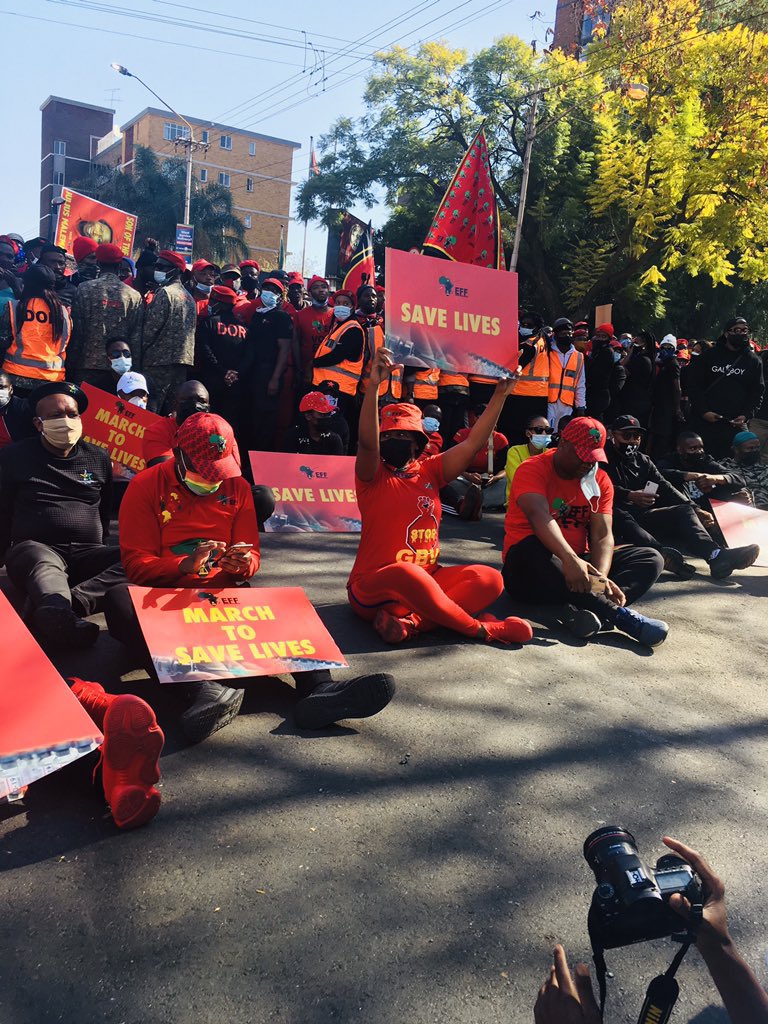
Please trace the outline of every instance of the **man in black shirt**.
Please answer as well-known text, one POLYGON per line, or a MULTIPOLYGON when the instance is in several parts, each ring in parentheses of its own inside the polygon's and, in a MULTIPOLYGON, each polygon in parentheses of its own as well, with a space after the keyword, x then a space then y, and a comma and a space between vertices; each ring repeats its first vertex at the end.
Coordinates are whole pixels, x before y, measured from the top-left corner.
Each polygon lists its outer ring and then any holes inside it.
POLYGON ((657 467, 670 483, 685 494, 701 508, 711 513, 710 499, 725 501, 747 501, 749 497, 743 477, 731 471, 711 457, 705 450, 701 437, 691 430, 678 434, 676 451, 658 460, 657 467))
POLYGON ((98 625, 84 618, 100 610, 107 588, 125 580, 118 547, 106 547, 103 542, 108 533, 112 482, 111 464, 106 450, 82 440, 81 412, 87 408, 87 398, 78 386, 64 381, 43 384, 31 394, 30 403, 38 435, 9 446, 0 453, 0 559, 4 559, 10 579, 28 597, 30 625, 40 641, 47 645, 82 647, 93 645, 98 636, 98 625))
POLYGON ((687 550, 707 561, 712 576, 719 579, 730 576, 733 571, 751 566, 759 555, 759 547, 755 545, 732 548, 719 547, 702 524, 709 514, 695 505, 663 476, 652 461, 638 450, 644 434, 638 419, 629 415, 622 415, 610 425, 610 439, 605 449, 608 459, 606 470, 614 485, 614 510, 613 529, 616 542, 655 548, 665 554, 666 568, 679 575, 690 575, 694 570, 683 559, 679 549, 687 550), (668 543, 675 547, 662 547, 668 543))
POLYGON ((287 365, 293 334, 293 326, 290 316, 280 308, 285 292, 283 282, 271 276, 263 282, 261 294, 262 307, 256 309, 248 329, 247 344, 254 349, 253 364, 246 389, 252 396, 250 419, 246 432, 251 450, 274 451, 280 394, 283 375, 287 365))
POLYGON ((35 431, 32 425, 32 418, 27 400, 14 395, 11 379, 6 373, 0 371, 0 449, 14 442, 34 435, 35 431))

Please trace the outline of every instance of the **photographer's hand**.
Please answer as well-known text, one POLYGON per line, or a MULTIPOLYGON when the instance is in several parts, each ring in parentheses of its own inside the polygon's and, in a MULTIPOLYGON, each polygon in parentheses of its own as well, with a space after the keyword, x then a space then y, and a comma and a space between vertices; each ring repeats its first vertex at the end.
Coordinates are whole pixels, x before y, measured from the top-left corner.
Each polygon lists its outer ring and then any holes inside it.
POLYGON ((600 1024, 601 1020, 599 1008, 594 996, 588 967, 582 963, 575 966, 575 981, 571 974, 564 949, 560 944, 554 948, 554 964, 550 969, 548 976, 540 990, 534 1008, 534 1017, 536 1024, 600 1024))
MULTIPOLYGON (((736 950, 728 928, 725 900, 725 885, 699 853, 676 840, 664 836, 663 841, 667 847, 691 865, 702 881, 704 899, 702 924, 698 928, 697 946, 716 985, 733 1024, 768 1024, 768 996, 747 964, 736 950)), ((670 898, 670 906, 686 920, 690 917, 690 902, 678 893, 670 898)))

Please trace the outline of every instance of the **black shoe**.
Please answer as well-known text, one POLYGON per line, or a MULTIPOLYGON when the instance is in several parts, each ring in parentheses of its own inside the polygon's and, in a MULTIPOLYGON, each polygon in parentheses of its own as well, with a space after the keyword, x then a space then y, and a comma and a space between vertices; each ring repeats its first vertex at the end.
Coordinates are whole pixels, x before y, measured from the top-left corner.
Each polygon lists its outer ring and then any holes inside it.
POLYGON ((685 561, 684 557, 680 551, 675 548, 669 547, 662 547, 661 552, 664 558, 664 569, 674 575, 680 578, 689 579, 695 575, 696 571, 695 566, 685 561))
POLYGON ((71 608, 61 605, 42 605, 33 611, 30 617, 30 624, 33 632, 42 645, 52 649, 68 648, 83 649, 93 646, 96 642, 100 632, 98 624, 78 618, 71 608))
POLYGON ((559 622, 578 638, 587 639, 595 635, 600 631, 602 624, 597 615, 587 609, 578 608, 572 605, 568 604, 563 607, 558 616, 559 622))
POLYGON ((458 515, 460 519, 468 521, 479 521, 482 517, 482 504, 483 500, 481 488, 475 484, 470 484, 466 493, 459 506, 458 515))
POLYGON ((757 544, 733 548, 721 548, 717 556, 709 562, 711 576, 719 580, 730 576, 733 571, 747 568, 754 564, 760 553, 760 549, 757 544))
POLYGON ((182 729, 186 737, 194 742, 200 742, 226 726, 238 715, 245 694, 242 689, 234 689, 213 681, 206 681, 193 684, 183 684, 188 688, 187 692, 192 698, 192 703, 182 715, 180 720, 182 729))
POLYGON ((295 724, 301 729, 322 729, 340 720, 371 717, 381 711, 391 700, 395 691, 395 684, 391 674, 375 673, 340 682, 331 681, 319 684, 310 694, 295 705, 294 716, 295 724))

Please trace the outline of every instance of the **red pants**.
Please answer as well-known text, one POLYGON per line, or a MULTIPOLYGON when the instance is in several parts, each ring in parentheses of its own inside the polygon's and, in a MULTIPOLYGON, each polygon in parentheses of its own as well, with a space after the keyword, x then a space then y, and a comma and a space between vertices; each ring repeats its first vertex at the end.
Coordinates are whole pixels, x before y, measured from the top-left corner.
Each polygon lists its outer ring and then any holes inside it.
POLYGON ((396 562, 358 577, 348 589, 350 603, 353 609, 361 618, 371 621, 381 608, 398 617, 415 614, 420 620, 419 628, 422 632, 441 625, 467 636, 477 635, 478 623, 474 616, 493 602, 503 591, 503 581, 500 571, 485 565, 469 565, 450 567, 439 567, 431 574, 421 567, 408 562, 396 562))

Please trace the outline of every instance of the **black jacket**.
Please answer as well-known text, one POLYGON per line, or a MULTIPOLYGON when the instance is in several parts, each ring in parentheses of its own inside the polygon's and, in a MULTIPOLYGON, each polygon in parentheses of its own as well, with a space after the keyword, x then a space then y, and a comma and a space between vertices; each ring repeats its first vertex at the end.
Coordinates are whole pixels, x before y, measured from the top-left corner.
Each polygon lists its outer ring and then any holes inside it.
POLYGON ((615 367, 612 351, 609 345, 605 344, 593 351, 585 362, 586 402, 588 415, 602 421, 611 402, 611 383, 615 367))
POLYGON ((705 352, 692 361, 686 384, 694 418, 699 419, 707 412, 716 412, 728 420, 743 415, 749 420, 761 405, 764 391, 763 370, 760 358, 748 348, 733 353, 722 340, 711 349, 705 352))
POLYGON ((676 451, 666 455, 657 461, 657 467, 668 481, 675 487, 686 494, 695 502, 706 507, 709 499, 728 501, 732 494, 745 488, 744 479, 736 473, 732 473, 708 455, 694 466, 684 464, 676 451), (724 475, 727 483, 715 488, 705 496, 693 482, 684 480, 684 475, 693 472, 710 475, 724 475))
POLYGON ((656 507, 667 507, 690 503, 690 499, 683 493, 674 487, 662 474, 650 458, 638 452, 631 456, 620 454, 612 443, 608 442, 605 447, 608 463, 604 467, 614 485, 614 503, 616 507, 628 511, 637 511, 638 507, 628 500, 629 491, 642 491, 648 482, 654 482, 659 486, 656 495, 656 507))

